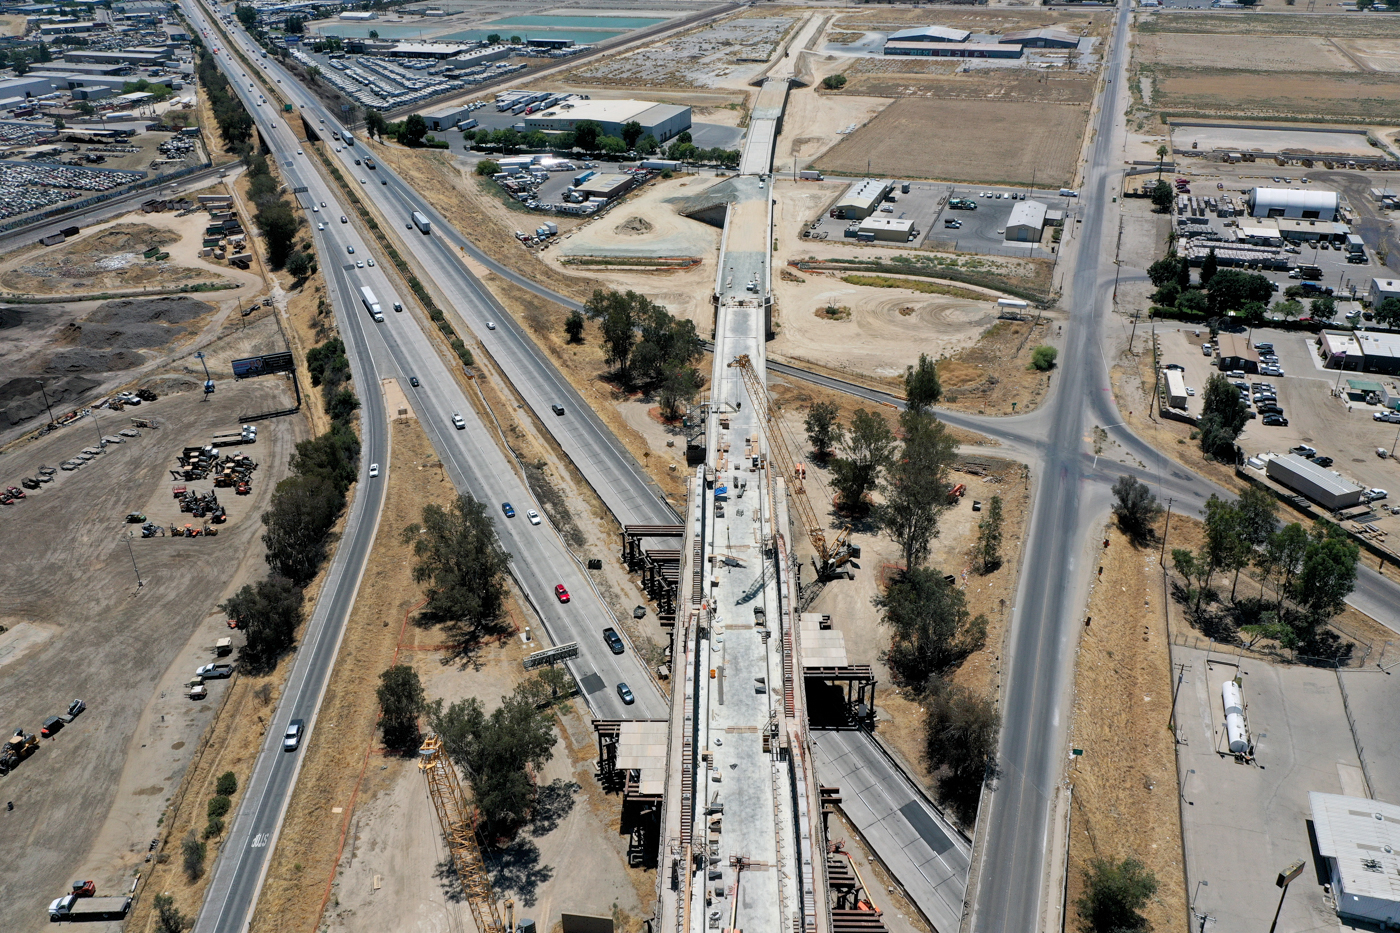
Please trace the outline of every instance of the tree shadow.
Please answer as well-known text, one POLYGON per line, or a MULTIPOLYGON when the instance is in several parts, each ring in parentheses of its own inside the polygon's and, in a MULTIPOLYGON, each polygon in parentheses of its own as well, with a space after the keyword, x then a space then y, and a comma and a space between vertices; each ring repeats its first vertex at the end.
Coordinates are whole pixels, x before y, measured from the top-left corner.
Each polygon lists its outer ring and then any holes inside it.
POLYGON ((555 873, 551 866, 541 864, 539 848, 532 840, 517 837, 514 841, 502 848, 486 853, 488 869, 496 896, 513 895, 524 907, 533 907, 537 901, 539 885, 552 879, 555 873))
POLYGON ((465 901, 465 896, 460 878, 450 855, 435 866, 433 875, 438 882, 445 899, 450 903, 461 903, 465 901))
POLYGON ((553 832, 562 820, 570 814, 574 806, 575 796, 582 788, 576 782, 560 779, 556 779, 550 783, 538 788, 534 815, 528 827, 530 834, 537 838, 553 832))

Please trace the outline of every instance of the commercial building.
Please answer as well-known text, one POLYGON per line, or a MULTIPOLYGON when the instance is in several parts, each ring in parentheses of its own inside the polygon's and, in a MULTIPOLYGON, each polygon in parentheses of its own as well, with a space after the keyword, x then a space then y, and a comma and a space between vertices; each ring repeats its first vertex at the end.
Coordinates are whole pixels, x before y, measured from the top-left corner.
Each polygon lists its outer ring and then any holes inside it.
POLYGON ((1036 243, 1040 241, 1046 221, 1047 204, 1033 200, 1018 200, 1013 207, 1005 229, 1005 239, 1011 241, 1036 243))
POLYGON ((1346 237, 1350 233, 1350 229, 1346 224, 1323 220, 1311 220, 1284 218, 1278 218, 1276 222, 1280 236, 1289 241, 1313 241, 1344 242, 1346 237))
POLYGON ((632 175, 622 174, 595 175, 580 185, 575 186, 575 190, 590 197, 611 199, 627 191, 636 183, 637 177, 632 175))
POLYGON ((525 43, 526 47, 552 49, 562 49, 569 48, 575 45, 575 40, 566 38, 526 38, 525 43))
POLYGON ((916 234, 913 219, 894 219, 871 216, 861 221, 858 228, 858 233, 872 235, 875 240, 900 242, 905 243, 913 239, 916 234))
POLYGON ((470 113, 472 108, 465 106, 460 106, 423 114, 429 130, 435 132, 449 130, 455 127, 466 115, 470 113))
POLYGON ((863 220, 875 212, 891 190, 893 184, 887 181, 867 178, 852 183, 833 206, 836 216, 850 220, 863 220))
POLYGON ((105 64, 123 64, 141 67, 159 67, 169 62, 172 56, 168 53, 137 51, 133 49, 117 51, 68 51, 63 54, 63 60, 67 62, 105 64))
POLYGON ((1247 197, 1253 217, 1280 217, 1332 221, 1336 219, 1339 203, 1337 192, 1314 189, 1305 190, 1264 187, 1254 187, 1247 197))
POLYGON ((1217 364, 1220 370, 1225 372, 1236 370, 1248 373, 1257 373, 1259 369, 1259 359, 1257 351, 1252 347, 1244 336, 1230 333, 1221 333, 1217 340, 1218 353, 1217 364))
POLYGON ((42 25, 39 30, 40 36, 46 36, 89 33, 99 25, 92 21, 77 21, 75 22, 56 22, 42 25))
POLYGON ((641 125, 643 136, 650 135, 659 142, 665 142, 691 127, 691 107, 634 100, 570 100, 548 110, 525 117, 524 121, 527 132, 538 129, 547 132, 573 131, 579 122, 592 121, 602 126, 602 134, 621 137, 624 124, 635 122, 641 125))
POLYGON ((1400 279, 1390 278, 1372 278, 1367 297, 1373 309, 1378 307, 1386 298, 1395 298, 1400 299, 1400 279))
POLYGON ((459 56, 471 47, 453 43, 403 42, 397 43, 378 53, 387 57, 443 60, 459 56))
POLYGON ((1239 222, 1235 228, 1235 236, 1238 241, 1255 245, 1275 247, 1282 246, 1282 238, 1277 222, 1266 219, 1259 223, 1239 222))
POLYGON ((1288 454, 1283 456, 1274 456, 1267 461, 1265 470, 1269 478, 1317 503, 1330 511, 1335 511, 1359 504, 1364 491, 1363 487, 1344 479, 1336 472, 1325 469, 1297 454, 1288 454))
POLYGON ((1167 388, 1167 403, 1170 408, 1186 409, 1188 404, 1185 382, 1181 371, 1170 369, 1165 371, 1167 388))
POLYGON ((974 58, 993 59, 1018 59, 1022 57, 1022 47, 1018 45, 1007 45, 988 43, 965 42, 961 43, 941 42, 912 42, 900 40, 890 40, 885 43, 883 51, 884 55, 897 55, 921 57, 974 58))
POLYGON ((970 31, 966 30, 934 25, 929 25, 901 30, 890 34, 886 41, 903 42, 919 42, 964 43, 968 41, 971 36, 970 31))
POLYGON ((1314 792, 1309 794, 1317 852, 1323 857, 1338 915, 1343 918, 1379 928, 1388 928, 1400 923, 1400 807, 1372 799, 1314 792))
POLYGON ((31 73, 23 76, 0 81, 0 100, 20 99, 51 94, 58 87, 67 87, 64 83, 57 81, 55 75, 31 73))
POLYGON ((1364 361, 1360 343, 1352 333, 1324 331, 1318 336, 1318 355, 1324 362, 1325 368, 1339 370, 1360 370, 1364 361))
POLYGON ((369 21, 378 19, 377 13, 372 11, 349 11, 340 13, 338 18, 342 21, 357 22, 369 21))
POLYGON ((1074 49, 1078 47, 1080 37, 1057 27, 1044 27, 1046 28, 1013 31, 1002 35, 997 42, 1004 44, 1016 44, 1026 48, 1047 48, 1074 49))
POLYGON ((1356 331, 1354 335, 1362 355, 1361 369, 1365 372, 1389 375, 1400 375, 1400 334, 1383 333, 1368 331, 1356 331))

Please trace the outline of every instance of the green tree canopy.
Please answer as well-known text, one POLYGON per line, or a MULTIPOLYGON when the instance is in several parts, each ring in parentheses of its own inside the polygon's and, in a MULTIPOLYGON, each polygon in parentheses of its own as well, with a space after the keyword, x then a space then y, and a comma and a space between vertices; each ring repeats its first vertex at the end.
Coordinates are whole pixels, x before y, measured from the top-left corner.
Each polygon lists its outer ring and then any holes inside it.
POLYGON ((411 147, 421 147, 428 130, 426 120, 419 114, 414 113, 408 116, 404 121, 398 135, 398 139, 401 144, 411 147))
POLYGON ((262 673, 272 669, 283 653, 294 643, 296 630, 302 621, 302 592, 289 580, 275 574, 257 583, 245 585, 220 607, 229 618, 237 620, 245 633, 245 643, 240 652, 240 661, 251 673, 262 673))
POLYGON ((938 374, 936 361, 921 352, 917 365, 907 367, 904 380, 908 407, 912 410, 921 412, 937 404, 943 394, 938 374))
POLYGON ((426 614, 446 625, 456 639, 464 643, 474 642, 484 633, 496 630, 504 609, 506 594, 505 575, 511 555, 502 549, 494 531, 494 524, 483 503, 460 494, 448 509, 432 503, 423 508, 421 521, 405 528, 402 537, 413 549, 416 559, 413 572, 415 582, 428 584, 426 614))
POLYGON ((1131 475, 1123 474, 1114 484, 1112 488, 1115 497, 1114 514, 1122 531, 1138 543, 1153 538, 1155 522, 1163 510, 1148 486, 1131 475))
MULTIPOLYGON (((1223 374, 1216 373, 1207 380, 1202 402, 1202 415, 1198 422, 1201 446, 1204 453, 1217 459, 1233 462, 1235 454, 1234 443, 1248 419, 1248 409, 1237 388, 1230 383, 1223 374)), ((1221 275, 1232 270, 1222 270, 1221 275)))
POLYGON ((575 146, 586 151, 595 151, 598 145, 598 141, 602 134, 602 126, 594 120, 583 120, 574 126, 574 136, 575 146))
POLYGON ((878 483, 894 452, 896 441, 893 433, 882 415, 859 408, 855 413, 841 446, 843 455, 832 459, 833 483, 839 497, 841 507, 847 512, 861 514, 867 509, 866 496, 878 483))
POLYGON ((420 734, 418 719, 425 707, 426 700, 419 675, 413 667, 405 664, 398 664, 387 669, 380 675, 380 683, 376 691, 381 713, 379 724, 386 748, 402 751, 415 750, 419 744, 420 734))
POLYGON ((893 579, 884 594, 875 597, 872 602, 882 612, 881 621, 893 630, 885 659, 896 678, 905 686, 921 688, 932 678, 945 672, 985 642, 987 620, 983 616, 972 617, 962 589, 947 583, 942 572, 933 568, 915 567, 901 573, 893 579))
POLYGON ((891 458, 882 487, 884 501, 876 507, 876 519, 899 546, 907 569, 918 567, 927 559, 933 537, 937 536, 939 517, 948 506, 949 472, 956 459, 956 441, 947 431, 944 424, 930 414, 910 409, 901 415, 901 426, 904 442, 898 456, 891 458))
POLYGON ((1076 902, 1081 933, 1147 933, 1152 928, 1141 911, 1157 892, 1158 884, 1154 874, 1134 857, 1119 861, 1095 857, 1084 871, 1084 891, 1076 902))
POLYGON ((971 827, 975 822, 984 780, 996 773, 996 750, 1001 720, 992 701, 965 688, 935 677, 929 683, 921 699, 925 711, 925 759, 930 771, 935 774, 940 802, 953 811, 964 826, 971 827))
POLYGON ((844 430, 839 421, 839 407, 834 403, 817 402, 811 405, 804 424, 809 442, 817 459, 823 463, 828 459, 834 447, 842 442, 844 430))
POLYGON ((621 137, 628 149, 634 148, 638 141, 643 136, 643 127, 638 121, 629 121, 622 126, 621 131, 621 137))
POLYGON ((1175 195, 1170 185, 1163 180, 1158 180, 1152 187, 1150 194, 1150 199, 1156 210, 1163 213, 1169 212, 1175 201, 1175 195))

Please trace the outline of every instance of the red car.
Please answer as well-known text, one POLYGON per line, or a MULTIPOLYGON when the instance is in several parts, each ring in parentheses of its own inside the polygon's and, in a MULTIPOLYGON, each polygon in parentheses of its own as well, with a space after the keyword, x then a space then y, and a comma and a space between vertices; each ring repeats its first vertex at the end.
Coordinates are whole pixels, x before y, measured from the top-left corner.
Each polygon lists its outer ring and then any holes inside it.
POLYGON ((555 588, 555 592, 558 599, 561 603, 568 603, 570 600, 570 596, 567 590, 563 584, 557 584, 555 588))
POLYGON ((26 493, 18 487, 11 486, 6 489, 6 492, 14 499, 21 499, 26 498, 26 493))

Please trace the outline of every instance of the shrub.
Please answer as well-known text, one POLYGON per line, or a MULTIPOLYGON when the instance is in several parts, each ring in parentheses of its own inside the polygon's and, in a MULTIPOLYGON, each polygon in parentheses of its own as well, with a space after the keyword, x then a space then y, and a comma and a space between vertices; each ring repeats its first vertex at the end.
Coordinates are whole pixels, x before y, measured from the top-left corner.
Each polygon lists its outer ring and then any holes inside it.
POLYGON ((1058 352, 1056 348, 1044 345, 1035 348, 1032 353, 1031 367, 1042 372, 1048 371, 1054 367, 1058 352))
POLYGON ((206 840, 218 836, 223 832, 224 826, 224 822, 222 818, 214 817, 209 819, 207 824, 202 834, 202 838, 206 840))
POLYGON ((229 797, 223 795, 219 795, 210 799, 207 806, 207 814, 210 819, 220 818, 227 814, 231 808, 231 801, 229 797))
POLYGON ((183 869, 188 879, 194 881, 200 878, 204 871, 204 863, 207 851, 205 843, 196 839, 192 830, 182 843, 183 869))
POLYGON ((232 771, 227 771, 218 778, 216 785, 216 793, 221 796, 226 797, 231 797, 237 790, 238 785, 236 777, 232 771))

